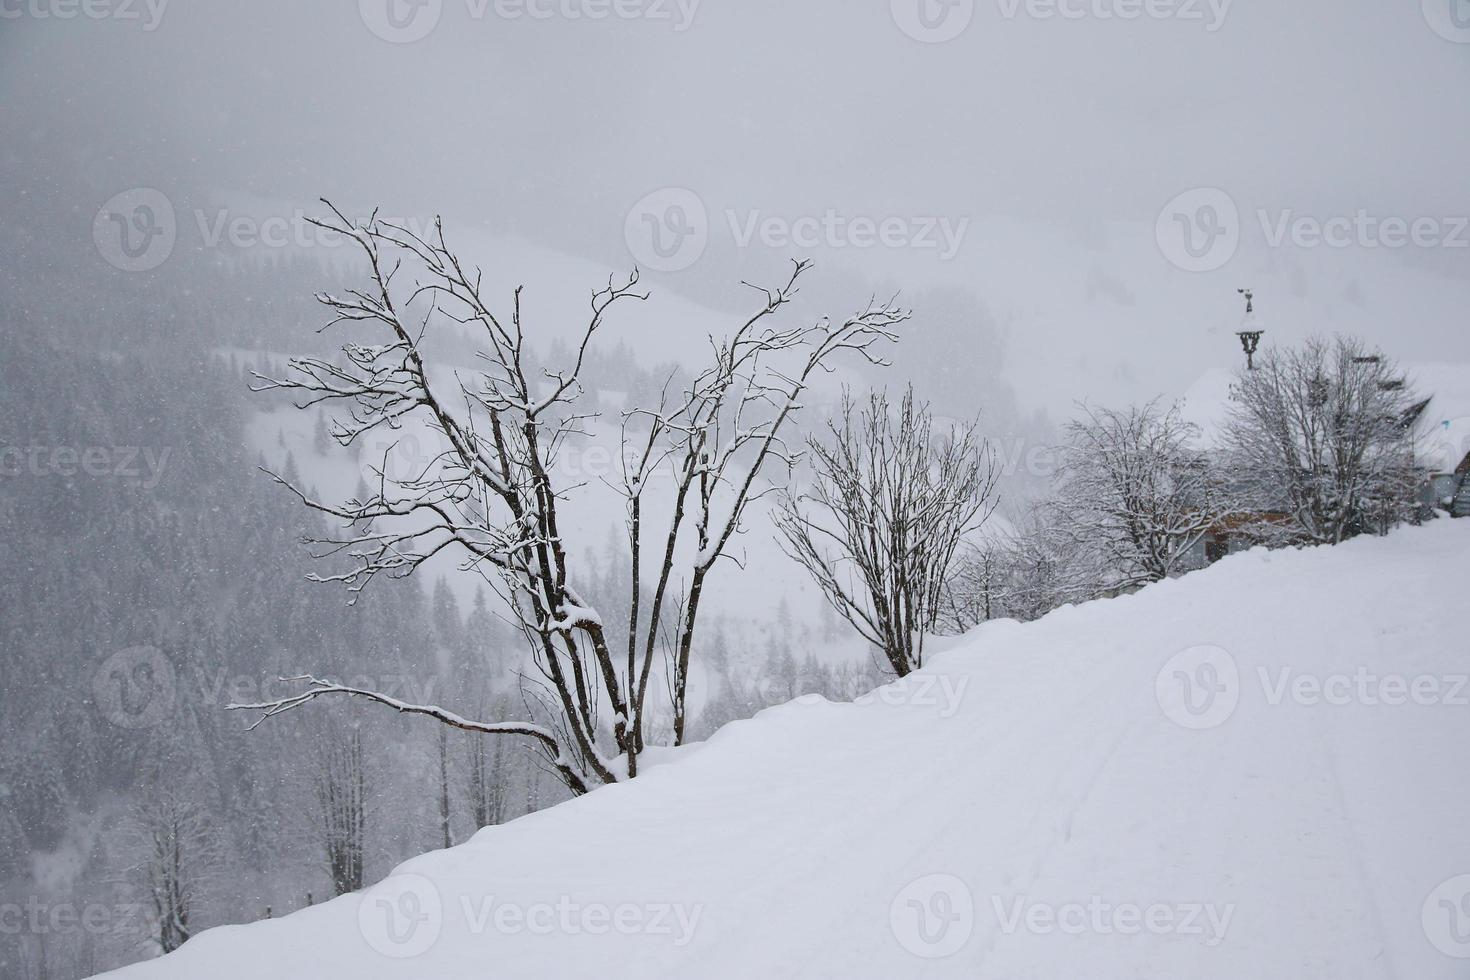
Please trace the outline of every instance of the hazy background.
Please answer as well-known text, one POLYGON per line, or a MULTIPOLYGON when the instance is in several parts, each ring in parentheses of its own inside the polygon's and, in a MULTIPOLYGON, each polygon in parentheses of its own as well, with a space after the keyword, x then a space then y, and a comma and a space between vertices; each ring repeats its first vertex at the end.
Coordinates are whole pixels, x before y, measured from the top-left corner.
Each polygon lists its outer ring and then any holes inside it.
MULTIPOLYGON (((1234 356, 1235 287, 1254 284, 1269 320, 1286 334, 1349 327, 1411 359, 1466 358, 1470 336, 1461 323, 1470 271, 1470 231, 1453 247, 1268 248, 1255 212, 1445 218, 1470 213, 1463 168, 1470 144, 1463 94, 1470 89, 1470 43, 1455 27, 1453 0, 1262 3, 1179 0, 1171 18, 1101 19, 1117 0, 1070 4, 1081 18, 1039 18, 1005 0, 958 1, 950 16, 971 18, 954 40, 925 44, 905 34, 920 0, 700 1, 639 2, 640 18, 568 18, 596 2, 557 0, 548 18, 497 16, 524 6, 447 0, 416 9, 403 0, 167 3, 157 18, 138 0, 136 19, 15 16, 0 21, 0 142, 8 208, 27 234, 89 246, 92 216, 114 193, 138 186, 160 189, 180 210, 179 251, 201 244, 190 210, 252 201, 255 214, 288 214, 321 196, 398 216, 444 214, 452 230, 474 228, 623 269, 633 263, 624 239, 625 216, 646 194, 669 186, 693 190, 709 211, 711 244, 693 268, 650 279, 712 307, 737 303, 739 278, 770 278, 785 255, 816 253, 834 297, 874 288, 955 287, 949 300, 1005 342, 991 353, 1023 404, 1064 416, 1074 400, 1178 393, 1205 368, 1234 356), (914 248, 737 248, 724 213, 775 215, 789 221, 831 209, 849 217, 940 216, 970 224, 954 258, 914 248), (1244 243, 1229 265, 1202 275, 1173 267, 1154 243, 1155 218, 1174 196, 1200 186, 1224 189, 1241 209, 1244 243), (389 3, 428 35, 409 44, 379 38, 389 3)), ((41 258, 23 247, 3 260, 16 271, 41 258)))
MULTIPOLYGON (((154 0, 0 0, 0 894, 0 907, 99 908, 118 931, 0 930, 0 976, 65 980, 155 953, 139 913, 137 813, 161 783, 183 786, 217 832, 201 927, 283 913, 329 894, 313 808, 344 739, 368 741, 367 881, 446 839, 438 801, 441 751, 455 787, 448 836, 460 842, 482 824, 463 792, 474 741, 358 710, 303 714, 253 733, 221 704, 304 672, 364 674, 474 715, 513 716, 522 652, 487 595, 446 561, 347 610, 339 590, 302 585, 310 564, 298 540, 321 526, 257 469, 265 464, 332 494, 351 494, 364 461, 330 445, 323 417, 248 391, 250 371, 279 372, 283 355, 331 350, 312 292, 362 282, 348 251, 303 224, 319 197, 424 227, 434 214, 501 297, 522 282, 537 357, 578 329, 590 289, 638 265, 655 296, 609 324, 589 370, 590 395, 604 412, 646 401, 707 336, 753 308, 742 280, 775 285, 793 257, 817 259, 793 316, 840 315, 895 291, 915 312, 888 373, 847 368, 813 392, 807 427, 831 410, 836 384, 915 384, 940 416, 980 416, 1003 464, 1001 519, 1049 484, 1048 446, 1081 399, 1109 406, 1183 394, 1198 378, 1239 364, 1240 287, 1254 287, 1270 341, 1293 343, 1310 333, 1357 333, 1404 362, 1470 362, 1469 2, 1062 0, 1065 17, 1041 0, 486 0, 154 0), (1418 241, 1391 248, 1371 226, 1337 248, 1313 240, 1311 225, 1359 217, 1423 228, 1418 241), (146 203, 164 237, 118 236, 146 203), (55 451, 101 452, 102 468, 58 465, 55 451), (127 711, 137 668, 160 681, 127 711), (864 242, 852 222, 897 229, 884 243, 864 242), (784 232, 832 226, 808 247, 784 232)), ((879 681, 871 659, 753 519, 747 572, 721 579, 690 687, 698 735, 806 691, 847 698, 879 681)), ((570 513, 595 599, 627 594, 618 499, 593 499, 596 479, 570 513)), ((563 797, 532 757, 509 747, 494 759, 494 823, 563 797)), ((464 343, 442 354, 472 364, 464 343)))

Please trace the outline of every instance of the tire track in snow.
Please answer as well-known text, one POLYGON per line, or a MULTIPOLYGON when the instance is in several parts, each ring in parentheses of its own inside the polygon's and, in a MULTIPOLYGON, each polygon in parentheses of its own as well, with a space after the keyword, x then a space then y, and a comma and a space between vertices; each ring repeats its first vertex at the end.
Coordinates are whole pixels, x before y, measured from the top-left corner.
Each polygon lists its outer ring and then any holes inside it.
POLYGON ((1340 763, 1331 728, 1324 726, 1318 733, 1319 750, 1326 762, 1325 769, 1329 776, 1343 834, 1349 839, 1350 845, 1347 849, 1361 885, 1367 911, 1374 931, 1379 952, 1376 958, 1380 963, 1383 971, 1381 975, 1389 980, 1398 980, 1381 910, 1376 899, 1379 892, 1372 875, 1362 858, 1364 843, 1351 818, 1342 780, 1340 763))

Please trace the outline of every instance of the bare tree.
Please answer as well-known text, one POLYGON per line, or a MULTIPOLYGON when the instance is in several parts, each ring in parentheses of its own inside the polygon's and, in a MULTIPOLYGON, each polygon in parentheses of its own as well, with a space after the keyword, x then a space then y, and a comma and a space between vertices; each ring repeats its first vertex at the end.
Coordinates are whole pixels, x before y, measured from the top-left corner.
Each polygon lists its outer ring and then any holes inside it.
POLYGON ((505 791, 504 742, 500 740, 474 739, 469 746, 470 785, 469 789, 471 812, 476 830, 503 822, 505 815, 505 791))
POLYGON ((367 812, 366 777, 362 733, 357 727, 326 723, 314 727, 308 765, 313 805, 311 818, 334 895, 343 895, 360 889, 364 883, 365 836, 367 812))
POLYGON ((963 633, 982 623, 1004 615, 1005 599, 1006 554, 1003 546, 991 541, 968 545, 958 554, 942 591, 938 622, 941 631, 953 634, 963 633))
POLYGON ((776 520, 787 552, 811 574, 830 604, 883 654, 899 677, 923 666, 924 635, 937 627, 943 587, 957 549, 966 536, 980 527, 992 511, 996 476, 993 456, 973 425, 936 436, 928 407, 916 404, 910 387, 894 415, 885 394, 873 392, 861 412, 846 395, 838 419, 829 423, 830 440, 809 440, 814 472, 812 487, 800 497, 787 494, 776 520), (804 506, 804 500, 816 504, 814 513, 804 506))
POLYGON ((162 953, 170 953, 184 944, 198 929, 196 918, 219 861, 210 821, 195 788, 169 779, 154 779, 141 794, 128 824, 136 860, 132 870, 137 886, 145 898, 147 923, 151 937, 162 953))
POLYGON ((445 850, 453 846, 451 801, 450 788, 448 737, 449 729, 441 726, 438 731, 437 749, 438 760, 439 794, 438 806, 442 845, 445 850))
POLYGON ((624 481, 633 569, 626 657, 614 653, 603 613, 585 599, 561 517, 561 503, 574 488, 555 485, 553 464, 568 442, 585 434, 580 378, 590 345, 613 307, 638 298, 636 274, 592 293, 589 317, 564 363, 534 373, 517 289, 508 316, 495 312, 482 290, 480 270, 467 269, 446 243, 440 222, 429 239, 374 217, 358 227, 335 209, 322 226, 357 242, 369 264, 369 288, 318 297, 339 322, 379 334, 345 343, 342 360, 292 358, 285 378, 258 376, 257 390, 278 389, 297 394, 299 407, 341 403, 330 433, 341 446, 418 419, 441 438, 445 450, 413 474, 390 473, 387 465, 372 470, 368 497, 328 503, 292 487, 305 505, 343 521, 343 534, 315 541, 322 556, 344 556, 352 567, 313 578, 360 592, 379 574, 405 577, 440 552, 461 554, 464 567, 498 586, 535 657, 537 722, 472 722, 438 706, 409 704, 383 694, 306 676, 299 695, 245 707, 263 712, 259 722, 322 696, 360 698, 478 734, 522 736, 540 747, 547 762, 574 793, 635 776, 649 721, 649 683, 654 659, 670 657, 675 743, 683 740, 689 663, 703 593, 750 503, 779 484, 757 487, 792 464, 781 435, 814 374, 845 350, 882 364, 874 349, 908 313, 876 301, 842 322, 778 328, 771 320, 791 299, 808 263, 798 263, 782 288, 762 291, 763 305, 728 337, 710 339, 712 362, 673 397, 666 391, 659 405, 627 412, 623 434, 645 424, 624 481), (480 337, 484 367, 473 379, 431 375, 422 341, 431 328, 448 320, 480 337), (656 531, 645 526, 647 477, 664 462, 676 473, 672 514, 656 531), (641 576, 646 540, 655 541, 656 583, 645 612, 641 576), (692 557, 681 565, 676 556, 681 535, 692 538, 692 557))
POLYGON ((1258 358, 1256 369, 1239 372, 1232 392, 1234 407, 1226 431, 1233 487, 1243 507, 1264 518, 1256 524, 1258 534, 1332 544, 1367 530, 1384 531, 1410 514, 1419 477, 1413 460, 1412 429, 1418 404, 1395 364, 1357 339, 1340 337, 1330 340, 1315 337, 1296 349, 1270 349, 1258 358), (1284 515, 1284 521, 1270 521, 1272 514, 1284 515))
POLYGON ((1030 622, 1063 605, 1095 598, 1106 593, 1108 574, 1096 550, 1085 547, 1059 525, 1057 511, 1047 500, 1031 505, 1015 525, 962 553, 946 584, 941 622, 948 631, 960 632, 992 619, 1005 617, 1030 622))
POLYGON ((1049 505, 1055 510, 1057 529, 1098 554, 1111 574, 1113 588, 1127 588, 1158 581, 1187 568, 1198 544, 1230 514, 1230 507, 1218 476, 1197 445, 1199 430, 1182 418, 1176 406, 1163 411, 1155 402, 1121 411, 1084 407, 1083 417, 1068 423, 1057 492, 1049 505))

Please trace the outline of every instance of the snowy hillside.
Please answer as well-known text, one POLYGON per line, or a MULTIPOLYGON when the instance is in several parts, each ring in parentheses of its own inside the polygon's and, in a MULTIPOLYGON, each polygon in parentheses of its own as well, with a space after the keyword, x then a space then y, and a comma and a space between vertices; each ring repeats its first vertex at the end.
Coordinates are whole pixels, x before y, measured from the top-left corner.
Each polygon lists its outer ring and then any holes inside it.
POLYGON ((264 976, 318 980, 618 975, 701 976, 1227 977, 1440 979, 1465 975, 1465 917, 1470 865, 1464 754, 1470 739, 1462 563, 1470 548, 1470 522, 1447 522, 1326 550, 1245 554, 1134 596, 1063 609, 1030 626, 999 621, 980 629, 906 684, 886 688, 869 704, 792 703, 730 727, 637 780, 479 834, 466 845, 409 862, 376 888, 272 922, 209 931, 169 958, 114 973, 121 980, 227 980, 264 976))

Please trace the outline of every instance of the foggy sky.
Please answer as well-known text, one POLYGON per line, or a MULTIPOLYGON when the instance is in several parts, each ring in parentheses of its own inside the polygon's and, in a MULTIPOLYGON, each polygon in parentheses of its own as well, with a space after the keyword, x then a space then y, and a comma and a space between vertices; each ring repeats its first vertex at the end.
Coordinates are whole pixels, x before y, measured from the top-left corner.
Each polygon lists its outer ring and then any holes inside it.
MULTIPOLYGON (((1366 210, 1408 218, 1470 214, 1464 167, 1470 156, 1470 48, 1430 29, 1439 4, 1374 0, 1175 0, 1176 16, 1103 19, 1129 0, 1059 0, 1073 16, 1035 16, 1048 0, 977 0, 969 26, 954 40, 924 44, 902 32, 900 0, 658 0, 655 17, 587 19, 600 0, 539 0, 551 17, 503 16, 474 0, 445 0, 428 37, 390 44, 368 28, 390 0, 171 0, 90 0, 110 16, 57 18, 71 0, 0 0, 0 154, 14 192, 43 196, 59 210, 54 234, 86 236, 93 211, 114 192, 142 185, 188 201, 218 191, 303 203, 323 195, 396 214, 428 214, 612 265, 628 265, 623 217, 643 195, 666 186, 694 189, 727 239, 724 214, 942 215, 971 222, 970 238, 956 259, 850 251, 833 257, 882 285, 961 285, 991 307, 1005 284, 981 243, 1018 228, 1106 255, 1108 222, 1150 229, 1164 202, 1190 187, 1224 187, 1245 209, 1274 208, 1326 217, 1366 210)), ((1409 265, 1470 279, 1470 249, 1354 251, 1355 281, 1409 265)), ((1391 334, 1421 338, 1410 357, 1439 351, 1470 360, 1453 302, 1391 334)), ((722 239, 680 288, 695 295, 745 274, 722 239)), ((1061 260, 1036 278, 1081 283, 1091 272, 1061 260)), ((1208 287, 1222 324, 1237 268, 1208 287)), ((1165 268, 1154 282, 1196 290, 1196 274, 1165 268)), ((1087 324, 1051 324, 1063 341, 1087 324)), ((1202 366, 1181 353, 1178 371, 1202 366)))

